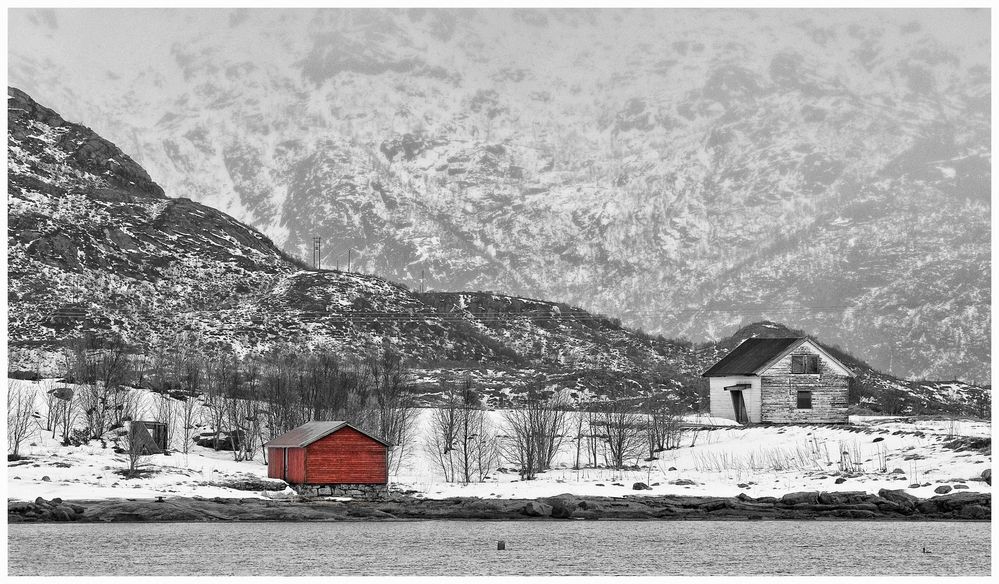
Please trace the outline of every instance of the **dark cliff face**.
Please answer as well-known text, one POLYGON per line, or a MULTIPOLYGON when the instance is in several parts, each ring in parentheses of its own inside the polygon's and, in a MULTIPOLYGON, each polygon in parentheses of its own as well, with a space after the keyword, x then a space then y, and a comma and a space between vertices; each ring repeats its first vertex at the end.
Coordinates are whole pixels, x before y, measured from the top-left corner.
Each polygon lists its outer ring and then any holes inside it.
MULTIPOLYGON (((68 167, 103 179, 106 184, 95 187, 95 193, 105 197, 147 196, 157 198, 165 197, 163 189, 152 180, 146 171, 120 150, 117 146, 101 137, 87 127, 65 121, 58 113, 37 103, 24 92, 16 88, 8 87, 8 139, 18 142, 21 147, 30 152, 39 152, 47 147, 66 155, 60 161, 68 167), (40 140, 31 130, 44 126, 56 134, 56 140, 40 140)), ((37 182, 28 181, 24 187, 40 186, 37 182)), ((59 187, 55 187, 54 192, 60 192, 59 187)), ((46 160, 52 164, 56 160, 46 160)), ((21 180, 28 179, 22 175, 21 180)))

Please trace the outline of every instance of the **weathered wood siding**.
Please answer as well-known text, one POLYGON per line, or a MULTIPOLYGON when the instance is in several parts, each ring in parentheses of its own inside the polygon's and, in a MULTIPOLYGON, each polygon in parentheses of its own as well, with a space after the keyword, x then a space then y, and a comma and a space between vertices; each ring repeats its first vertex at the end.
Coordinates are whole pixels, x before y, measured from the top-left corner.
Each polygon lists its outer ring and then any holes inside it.
POLYGON ((286 471, 286 482, 293 484, 300 484, 305 483, 307 474, 305 465, 306 461, 306 448, 292 448, 287 448, 286 471))
POLYGON ((724 377, 713 377, 709 378, 710 411, 712 416, 733 420, 737 420, 730 392, 723 389, 728 386, 749 383, 751 387, 742 390, 750 423, 757 423, 761 422, 761 378, 754 376, 728 376, 724 377))
POLYGON ((771 365, 761 376, 762 418, 763 422, 786 423, 847 423, 848 377, 842 374, 842 370, 829 361, 809 343, 803 343, 790 354, 771 365), (819 355, 819 374, 803 374, 791 373, 792 355, 819 355), (797 394, 798 390, 811 391, 811 409, 797 409, 797 394))
POLYGON ((386 484, 388 480, 387 471, 387 448, 380 443, 348 427, 337 431, 309 445, 306 449, 306 470, 304 484, 386 484))
POLYGON ((284 479, 284 448, 268 448, 267 450, 268 476, 269 478, 284 479))

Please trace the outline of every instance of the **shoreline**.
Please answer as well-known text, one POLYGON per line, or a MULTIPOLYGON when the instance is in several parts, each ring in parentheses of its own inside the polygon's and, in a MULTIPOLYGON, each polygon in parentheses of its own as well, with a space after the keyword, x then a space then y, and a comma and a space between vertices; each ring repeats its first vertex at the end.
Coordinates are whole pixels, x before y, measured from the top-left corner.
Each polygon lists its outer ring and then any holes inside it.
POLYGON ((665 521, 714 520, 777 521, 783 520, 942 521, 991 521, 991 494, 968 492, 953 493, 922 499, 899 491, 882 490, 876 495, 864 492, 804 492, 790 493, 780 498, 768 497, 753 498, 743 494, 736 497, 683 496, 673 495, 632 497, 596 497, 565 494, 534 499, 484 499, 476 497, 457 497, 442 499, 424 499, 391 492, 381 497, 341 501, 301 497, 286 499, 174 497, 162 499, 46 500, 40 497, 33 502, 8 501, 8 523, 209 522, 396 521, 447 520, 498 521, 631 520, 665 521))

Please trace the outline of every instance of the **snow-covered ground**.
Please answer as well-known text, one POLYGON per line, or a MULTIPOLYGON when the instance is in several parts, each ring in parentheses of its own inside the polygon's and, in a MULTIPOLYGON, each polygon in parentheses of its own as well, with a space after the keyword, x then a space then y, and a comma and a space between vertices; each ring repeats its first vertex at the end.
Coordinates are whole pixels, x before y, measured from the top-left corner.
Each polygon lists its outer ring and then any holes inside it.
MULTIPOLYGON (((412 489, 431 499, 458 496, 529 498, 567 493, 590 496, 656 495, 669 494, 731 496, 743 492, 755 497, 807 490, 878 492, 880 488, 902 489, 921 497, 931 497, 939 484, 964 484, 972 491, 992 492, 985 482, 971 480, 991 466, 991 457, 974 450, 959 451, 942 446, 956 437, 990 437, 991 423, 971 420, 913 420, 895 417, 851 418, 851 426, 777 426, 744 428, 728 421, 704 417, 687 421, 718 426, 685 432, 681 448, 661 453, 660 459, 648 463, 639 458, 640 470, 619 471, 605 468, 572 469, 577 447, 571 436, 566 438, 552 468, 532 481, 521 481, 516 472, 495 472, 483 483, 464 485, 443 482, 422 445, 429 430, 430 411, 421 410, 416 424, 417 436, 392 483, 400 489, 412 489), (854 469, 847 477, 839 471, 845 456, 854 469), (635 491, 631 488, 636 481, 652 485, 652 490, 635 491)), ((38 388, 37 409, 42 416, 20 449, 25 459, 8 463, 8 499, 32 500, 36 497, 72 499, 117 498, 147 498, 157 496, 250 497, 280 498, 289 496, 292 491, 245 491, 222 487, 219 483, 251 477, 265 479, 267 471, 258 453, 256 460, 235 462, 231 454, 191 445, 189 454, 152 455, 144 461, 145 468, 154 471, 149 477, 126 479, 115 472, 128 467, 127 457, 95 441, 80 447, 62 446, 41 428, 46 414, 42 397, 52 382, 15 381, 13 387, 38 388)), ((495 427, 501 427, 501 412, 488 412, 495 427)), ((141 392, 148 408, 151 394, 141 392)), ((512 464, 501 460, 500 467, 510 469, 512 464)))

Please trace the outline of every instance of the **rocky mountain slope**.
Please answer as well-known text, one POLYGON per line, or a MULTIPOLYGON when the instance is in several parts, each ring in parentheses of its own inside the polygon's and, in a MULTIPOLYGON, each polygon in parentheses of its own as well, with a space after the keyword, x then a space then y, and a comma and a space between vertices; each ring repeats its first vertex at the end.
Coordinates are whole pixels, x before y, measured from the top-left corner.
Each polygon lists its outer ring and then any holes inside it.
MULTIPOLYGON (((497 403, 537 385, 569 390, 577 400, 612 395, 636 398, 662 392, 674 393, 695 408, 705 387, 698 374, 748 336, 802 334, 771 323, 755 324, 723 342, 695 348, 691 343, 654 337, 570 305, 486 292, 416 292, 372 275, 331 270, 307 270, 276 248, 265 236, 215 209, 184 199, 169 198, 131 158, 86 127, 69 122, 15 88, 8 89, 8 254, 8 344, 12 369, 34 368, 44 354, 56 355, 64 343, 87 332, 123 338, 138 353, 175 340, 178 334, 210 351, 264 352, 278 344, 324 345, 344 354, 358 354, 388 346, 405 354, 413 365, 421 392, 431 401, 441 379, 469 376, 497 403)), ((986 391, 964 383, 938 384, 901 382, 847 356, 848 362, 861 376, 854 401, 893 412, 974 411, 986 391)))
POLYGON ((417 10, 166 12, 131 24, 176 23, 174 36, 149 29, 150 42, 104 65, 82 58, 67 63, 65 43, 78 42, 99 53, 85 35, 70 42, 74 26, 121 28, 122 13, 59 19, 57 13, 18 12, 10 59, 10 79, 98 124, 153 171, 170 192, 217 207, 265 233, 293 256, 308 256, 313 235, 324 237, 324 267, 344 266, 350 249, 354 268, 427 289, 502 290, 522 296, 552 298, 612 315, 633 327, 701 341, 722 339, 740 325, 765 317, 807 329, 901 376, 987 381, 990 374, 990 82, 987 11, 954 11, 938 17, 931 11, 417 10), (960 34, 943 34, 943 21, 959 22, 960 34))

